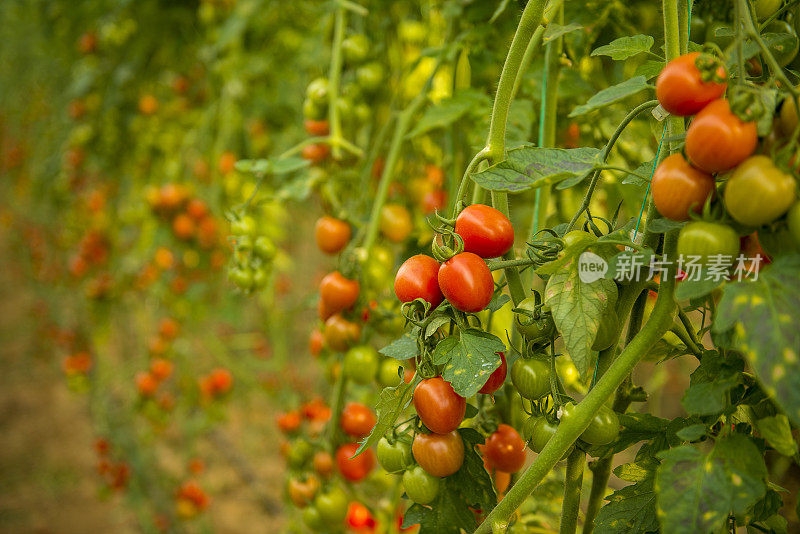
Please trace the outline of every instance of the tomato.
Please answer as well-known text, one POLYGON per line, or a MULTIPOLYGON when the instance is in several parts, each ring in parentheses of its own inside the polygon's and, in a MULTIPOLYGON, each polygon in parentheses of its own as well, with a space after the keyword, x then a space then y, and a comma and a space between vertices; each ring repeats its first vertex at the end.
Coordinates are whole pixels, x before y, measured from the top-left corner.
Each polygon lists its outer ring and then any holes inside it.
POLYGON ((315 238, 318 248, 326 254, 335 254, 341 251, 347 244, 351 237, 351 229, 349 224, 345 221, 328 216, 323 216, 316 221, 315 228, 315 238))
POLYGON ((325 136, 329 134, 329 124, 327 120, 322 120, 306 119, 304 122, 304 128, 309 135, 316 136, 325 136))
POLYGON ((787 222, 789 230, 797 246, 800 247, 800 202, 796 202, 788 211, 787 222))
POLYGON ((258 236, 253 243, 253 251, 255 255, 263 260, 268 261, 275 257, 277 250, 274 243, 266 236, 258 236))
POLYGON ((315 328, 311 333, 309 337, 309 350, 313 356, 319 356, 319 355, 324 347, 324 334, 320 330, 315 328))
POLYGON ((759 21, 762 21, 768 18, 780 8, 782 4, 782 0, 754 0, 755 13, 759 21))
POLYGON ((464 251, 473 253, 484 258, 500 257, 510 250, 514 243, 514 230, 510 221, 503 213, 492 207, 481 204, 473 204, 463 209, 456 219, 455 232, 461 236, 464 242, 464 251))
POLYGON ((347 434, 356 438, 362 438, 368 436, 371 432, 377 421, 375 414, 370 408, 363 404, 354 402, 347 403, 342 411, 340 422, 342 430, 347 434))
POLYGON ((404 489, 408 498, 417 503, 422 504, 428 504, 434 501, 439 492, 440 479, 427 473, 421 466, 417 465, 405 471, 402 478, 404 489))
POLYGON ((335 486, 326 492, 319 494, 314 503, 325 526, 329 528, 332 525, 342 523, 346 516, 348 501, 347 495, 342 488, 335 486))
POLYGON ((326 451, 318 451, 313 455, 312 463, 314 470, 320 475, 326 478, 330 476, 333 471, 333 457, 326 451))
POLYGON ((375 463, 375 457, 373 451, 369 449, 364 450, 358 457, 351 458, 356 452, 359 446, 359 443, 349 443, 340 446, 337 450, 335 456, 337 466, 343 477, 351 482, 358 482, 367 476, 373 470, 375 463))
MULTIPOLYGON (((713 81, 702 81, 701 72, 696 65, 700 52, 691 52, 671 60, 662 71, 656 80, 656 95, 662 107, 673 115, 684 116, 696 114, 712 101, 721 97, 725 91, 727 84, 713 81)), ((722 79, 728 78, 724 68, 720 66, 715 73, 722 79)))
POLYGON ((330 154, 330 147, 324 143, 313 143, 315 144, 310 144, 303 147, 301 153, 302 158, 306 159, 315 164, 319 163, 327 159, 330 154))
POLYGON ((430 475, 441 478, 452 474, 459 470, 464 460, 464 447, 463 440, 456 430, 446 434, 417 434, 412 444, 412 453, 417 463, 430 475))
POLYGON ((298 438, 293 441, 290 444, 287 460, 290 467, 297 469, 303 467, 313 454, 313 449, 310 443, 304 439, 298 438))
POLYGON ((341 46, 345 61, 350 64, 355 64, 363 62, 367 57, 370 51, 371 43, 365 34, 354 34, 344 39, 341 46))
POLYGON ((742 162, 733 172, 726 183, 723 197, 727 212, 738 222, 746 226, 754 227, 764 225, 772 222, 785 213, 796 200, 796 184, 793 177, 777 168, 769 157, 762 155, 755 155, 742 162))
POLYGON ((498 352, 501 362, 499 366, 492 372, 483 386, 479 389, 478 393, 485 394, 492 394, 500 388, 504 384, 507 374, 507 362, 503 352, 498 352))
POLYGON ((415 388, 413 394, 413 403, 422 423, 433 432, 439 434, 446 434, 457 429, 464 417, 466 408, 466 399, 457 394, 450 383, 446 381, 440 376, 422 380, 415 388))
POLYGON ((588 244, 596 241, 597 239, 595 235, 583 230, 573 230, 566 233, 562 238, 565 249, 576 245, 579 243, 584 243, 588 244))
POLYGON ((351 501, 347 509, 346 519, 345 523, 360 533, 364 528, 374 530, 375 524, 375 520, 367 507, 361 503, 356 501, 351 501))
POLYGON ((360 338, 361 330, 359 325, 345 319, 337 313, 326 320, 324 333, 325 339, 325 344, 334 351, 342 352, 346 350, 360 338))
POLYGON ((487 438, 484 450, 484 455, 488 460, 492 466, 498 470, 509 473, 514 473, 520 470, 524 465, 526 458, 525 443, 517 431, 511 426, 504 424, 500 424, 495 432, 487 438))
POLYGON ((483 259, 479 256, 470 252, 463 252, 454 256, 441 265, 438 275, 439 286, 444 296, 454 308, 469 313, 474 313, 485 309, 491 300, 494 292, 494 283, 491 272, 483 259))
MULTIPOLYGON (((616 440, 619 434, 619 420, 615 411, 607 406, 603 405, 594 416, 585 431, 581 434, 580 439, 585 442, 592 445, 606 445, 616 440)), ((565 421, 572 417, 576 408, 574 404, 570 402, 563 406, 562 411, 561 420, 565 421)))
POLYGON ((308 119, 318 121, 324 120, 327 112, 327 100, 323 103, 316 103, 307 97, 303 103, 303 116, 308 119))
POLYGON ((412 463, 412 458, 411 447, 409 443, 399 439, 392 443, 385 437, 382 437, 377 444, 377 460, 383 469, 390 473, 396 473, 403 470, 412 463))
POLYGON ((324 302, 327 310, 335 313, 349 309, 355 304, 358 298, 360 290, 360 286, 358 280, 351 280, 346 278, 338 271, 333 271, 325 276, 320 283, 319 289, 321 298, 324 302))
POLYGON ((404 206, 397 204, 385 204, 381 210, 379 220, 379 226, 382 234, 390 241, 396 243, 403 242, 411 233, 413 226, 410 213, 404 206))
POLYGON ((798 124, 798 118, 797 109, 793 98, 790 96, 784 100, 779 112, 778 125, 781 132, 786 136, 791 135, 794 131, 798 124))
POLYGON ((347 377, 357 383, 363 385, 371 383, 375 378, 379 364, 379 356, 376 350, 372 347, 368 345, 359 345, 348 350, 343 361, 343 369, 347 377))
POLYGON ((771 53, 779 65, 783 67, 789 64, 797 55, 800 45, 800 41, 792 25, 783 20, 774 20, 761 29, 762 35, 767 34, 778 34, 785 38, 771 42, 768 47, 771 53))
POLYGON ((255 236, 257 232, 257 222, 251 215, 245 215, 230 222, 230 227, 231 233, 236 236, 246 235, 255 236))
POLYGON ((316 507, 312 506, 308 506, 303 510, 302 517, 304 523, 310 530, 315 531, 320 531, 325 527, 325 523, 316 507))
POLYGON ((322 106, 327 105, 328 101, 329 82, 327 78, 321 77, 311 81, 307 87, 306 92, 306 98, 315 104, 322 106))
POLYGON ((287 483, 287 492, 291 501, 298 507, 303 508, 312 502, 320 486, 318 479, 310 474, 304 481, 294 477, 290 477, 287 483))
POLYGON ((698 263, 707 264, 712 256, 719 255, 729 257, 732 262, 739 251, 739 238, 737 233, 730 227, 724 224, 700 221, 695 221, 682 228, 679 234, 677 246, 677 252, 686 262, 691 257, 699 257, 698 263))
POLYGON ((440 211, 446 206, 447 195, 446 191, 439 189, 435 189, 426 193, 423 198, 421 204, 421 208, 424 214, 431 214, 438 211, 440 211))
POLYGON ((615 340, 619 329, 619 320, 616 312, 612 307, 603 312, 595 339, 592 346, 592 350, 601 351, 610 347, 615 340))
POLYGON ((757 131, 755 122, 743 122, 731 112, 727 99, 719 99, 710 103, 697 114, 689 127, 686 136, 685 151, 691 164, 705 172, 714 173, 726 171, 736 166, 752 154, 757 145, 757 131))
POLYGON ((550 371, 548 363, 542 360, 534 359, 518 358, 511 367, 511 376, 512 382, 519 392, 522 397, 532 400, 537 400, 550 393, 550 371))
MULTIPOLYGON (((549 343, 555 333, 555 327, 551 313, 542 313, 540 308, 540 317, 536 319, 529 315, 524 313, 515 313, 514 318, 514 323, 517 329, 527 340, 541 344, 549 343)), ((516 306, 517 309, 525 310, 534 313, 537 306, 540 302, 536 297, 527 297, 516 306)))
POLYGON ((399 371, 401 365, 396 360, 389 358, 381 362, 378 372, 378 383, 383 387, 395 387, 401 383, 401 379, 399 371))
POLYGON ((371 93, 381 88, 384 80, 384 68, 379 62, 371 62, 359 67, 356 71, 356 80, 360 88, 367 93, 371 93))
POLYGON ((700 213, 707 198, 713 194, 715 181, 711 175, 693 167, 686 161, 681 153, 675 153, 666 158, 658 167, 652 177, 651 186, 653 201, 660 214, 668 219, 676 221, 683 221, 689 218, 690 211, 700 213))
POLYGON ((296 410, 292 410, 278 416, 276 420, 278 426, 281 432, 289 434, 296 432, 300 427, 302 421, 300 413, 296 410))
POLYGON ((415 255, 406 260, 399 268, 395 277, 394 286, 395 294, 401 302, 409 302, 417 298, 421 298, 431 304, 431 308, 436 308, 444 298, 439 286, 438 275, 440 264, 432 257, 424 255, 415 255))

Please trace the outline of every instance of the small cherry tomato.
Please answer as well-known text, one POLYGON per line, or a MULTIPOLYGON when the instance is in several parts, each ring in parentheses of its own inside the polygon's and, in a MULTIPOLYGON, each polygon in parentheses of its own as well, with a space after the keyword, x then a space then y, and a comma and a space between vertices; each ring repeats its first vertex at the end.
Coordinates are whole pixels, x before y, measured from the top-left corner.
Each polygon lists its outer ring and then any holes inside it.
POLYGON ((347 495, 342 488, 335 486, 325 492, 319 494, 315 500, 314 504, 322 520, 323 526, 327 527, 339 524, 343 522, 346 516, 348 500, 347 495))
POLYGON ((537 400, 550 393, 550 372, 549 365, 542 360, 534 359, 518 358, 511 367, 511 376, 512 382, 519 392, 522 397, 532 400, 537 400))
POLYGON ((312 463, 314 470, 323 477, 328 478, 333 471, 333 458, 329 452, 325 451, 318 451, 313 455, 312 463))
POLYGON ((520 470, 524 465, 526 458, 526 450, 525 443, 517 431, 512 427, 505 424, 500 424, 494 433, 487 438, 484 450, 484 455, 488 460, 492 466, 498 470, 509 473, 514 473, 520 470))
POLYGON ((350 482, 357 482, 365 478, 372 470, 375 464, 374 452, 370 449, 366 449, 358 456, 351 459, 358 449, 359 443, 349 443, 343 445, 338 448, 335 455, 337 466, 343 477, 350 482))
MULTIPOLYGON (((535 452, 540 453, 556 432, 558 428, 558 423, 552 423, 544 417, 531 417, 523 424, 523 437, 528 440, 529 447, 535 452)), ((573 450, 575 446, 571 446, 562 457, 563 461, 573 450)))
POLYGON ((732 173, 726 183, 723 197, 727 212, 738 222, 746 226, 755 227, 771 223, 786 212, 796 200, 796 183, 793 177, 777 168, 769 157, 762 155, 755 155, 742 162, 732 173))
POLYGON ((405 471, 402 478, 405 491, 408 498, 417 503, 422 504, 429 504, 435 500, 439 493, 440 479, 431 475, 420 466, 416 465, 405 471))
POLYGON ((440 267, 438 275, 439 286, 446 299, 457 309, 469 313, 474 313, 485 309, 491 300, 494 292, 494 284, 491 272, 483 259, 479 256, 470 252, 462 252, 449 259, 440 267))
MULTIPOLYGON (((545 344, 550 342, 556 330, 551 314, 541 312, 541 306, 539 319, 537 319, 525 313, 515 313, 514 318, 514 322, 517 329, 527 340, 539 344, 545 344)), ((527 297, 516 306, 517 309, 525 310, 534 313, 539 302, 536 297, 527 297)))
POLYGON ((610 347, 616 338, 619 327, 619 322, 617 312, 612 308, 604 311, 602 315, 596 336, 592 346, 592 350, 601 351, 610 347))
POLYGON ((352 402, 345 405, 342 411, 340 422, 342 430, 347 434, 356 438, 362 438, 370 434, 377 421, 375 414, 370 408, 361 403, 352 402))
POLYGON ((302 148, 301 155, 304 158, 316 164, 326 160, 330 154, 330 147, 324 143, 316 143, 307 145, 302 148))
POLYGON ((348 506, 345 521, 347 525, 358 531, 365 528, 370 529, 374 529, 375 521, 369 509, 361 503, 353 500, 348 506))
POLYGON ((383 469, 390 473, 396 473, 402 471, 408 467, 412 462, 411 446, 408 442, 398 439, 393 444, 389 442, 387 438, 383 437, 379 441, 377 445, 377 460, 383 469))
POLYGON ((405 241, 411 233, 413 226, 410 213, 406 207, 398 204, 385 204, 381 210, 379 220, 379 227, 383 235, 391 242, 398 243, 405 241))
POLYGON ((499 366, 491 373, 484 385, 477 391, 482 394, 492 394, 500 388, 504 384, 507 374, 507 362, 503 352, 498 352, 501 362, 499 366))
POLYGON ((339 252, 346 246, 350 239, 351 235, 351 229, 349 224, 345 221, 328 216, 323 216, 316 221, 315 228, 315 238, 318 248, 326 254, 335 254, 339 252))
POLYGON ((456 430, 446 434, 416 434, 412 446, 412 453, 417 463, 429 474, 435 477, 446 477, 458 471, 464 462, 464 447, 463 440, 456 430))
POLYGON ((677 246, 678 257, 683 257, 684 263, 692 257, 697 257, 700 264, 706 264, 710 261, 712 256, 721 256, 733 262, 739 250, 739 236, 732 228, 724 224, 701 221, 695 221, 682 228, 679 234, 677 246))
POLYGON ((439 286, 438 275, 440 264, 433 257, 422 255, 415 255, 404 262, 398 270, 394 282, 395 293, 401 302, 409 302, 417 298, 421 298, 431 304, 431 308, 436 308, 444 298, 439 286))
POLYGON ((689 219, 690 211, 700 213, 708 197, 713 194, 715 181, 712 176, 691 166, 680 153, 675 153, 663 160, 656 170, 652 178, 651 185, 652 195, 655 206, 661 215, 668 219, 676 221, 683 221, 689 219))
POLYGON ((423 380, 415 387, 413 395, 414 406, 423 424, 434 433, 441 434, 447 434, 459 427, 464 417, 466 408, 466 399, 457 394, 450 383, 439 376, 423 380))
POLYGON ((334 351, 342 352, 346 350, 360 338, 361 330, 360 326, 356 323, 347 320, 338 314, 334 314, 326 320, 324 333, 325 339, 325 344, 334 351))
MULTIPOLYGON (((673 115, 684 116, 696 114, 712 101, 721 97, 725 90, 727 84, 713 81, 703 81, 696 62, 701 53, 697 52, 690 52, 670 61, 661 72, 656 82, 656 95, 662 107, 673 115)), ((724 68, 720 66, 715 73, 722 79, 728 78, 724 68)))
POLYGON ((343 371, 348 378, 361 385, 366 385, 372 382, 375 378, 379 364, 379 356, 376 350, 372 347, 368 345, 359 345, 349 349, 345 355, 343 363, 343 371))
POLYGON ((329 124, 327 120, 322 120, 306 119, 304 122, 304 127, 306 131, 309 135, 315 136, 325 136, 329 134, 329 124))
POLYGON ((756 147, 758 138, 755 122, 743 122, 732 112, 727 99, 719 99, 710 103, 697 114, 690 125, 686 135, 685 150, 691 165, 709 173, 724 172, 736 166, 752 154, 756 147))
MULTIPOLYGON (((606 445, 616 440, 619 433, 619 419, 615 411, 603 404, 594 416, 586 430, 582 433, 580 439, 592 445, 606 445)), ((577 407, 571 402, 563 405, 561 420, 565 421, 572 417, 577 407)))
POLYGON ((334 313, 346 310, 352 307, 358 299, 360 288, 358 280, 351 280, 346 278, 338 271, 333 271, 325 276, 319 284, 320 296, 324 303, 327 310, 334 313))
POLYGON ((381 362, 378 373, 378 383, 383 387, 394 387, 400 384, 402 379, 401 379, 399 371, 401 364, 394 359, 388 358, 381 362))
POLYGON ((298 507, 303 508, 312 502, 320 486, 318 479, 312 475, 308 475, 305 480, 293 477, 290 477, 287 483, 287 492, 291 501, 298 507))
POLYGON ((464 251, 473 253, 483 258, 492 258, 502 256, 511 249, 514 243, 514 229, 508 218, 500 211, 492 207, 481 204, 473 204, 463 209, 456 219, 455 232, 461 236, 464 242, 464 251))

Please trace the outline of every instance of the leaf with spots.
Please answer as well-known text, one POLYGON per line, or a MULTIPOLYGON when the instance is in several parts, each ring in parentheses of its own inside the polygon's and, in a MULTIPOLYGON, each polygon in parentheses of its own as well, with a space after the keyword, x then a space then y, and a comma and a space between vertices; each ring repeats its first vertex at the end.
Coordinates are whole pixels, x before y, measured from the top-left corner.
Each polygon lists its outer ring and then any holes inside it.
POLYGON ((442 377, 451 383, 456 393, 464 397, 469 397, 475 394, 485 383, 489 376, 500 364, 501 360, 497 353, 507 350, 504 343, 496 336, 475 328, 468 328, 461 331, 459 335, 447 337, 438 343, 433 354, 434 364, 445 366, 442 373, 442 377))
POLYGON ((545 292, 545 302, 551 309, 555 324, 564 339, 567 351, 581 375, 585 376, 592 365, 596 355, 591 348, 597 333, 602 316, 608 303, 608 294, 616 289, 614 280, 601 278, 588 283, 582 281, 579 275, 579 263, 573 259, 549 278, 545 292))
POLYGON ((657 471, 655 488, 659 521, 663 531, 675 534, 689 534, 717 531, 723 526, 730 513, 741 514, 763 497, 767 489, 766 482, 767 472, 763 457, 756 445, 746 435, 734 434, 718 441, 708 455, 691 445, 685 445, 657 453, 663 461, 657 471))
POLYGON ((645 461, 620 466, 615 470, 615 474, 624 480, 636 482, 616 491, 606 498, 609 502, 599 511, 594 523, 594 533, 599 534, 632 534, 658 532, 658 523, 656 515, 656 497, 654 489, 655 471, 657 463, 654 459, 648 457, 645 461))
POLYGON ((723 296, 718 307, 718 314, 712 328, 713 334, 720 335, 730 332, 730 347, 741 352, 752 366, 764 388, 785 411, 790 420, 800 425, 800 330, 797 326, 797 319, 800 314, 800 255, 779 257, 773 264, 761 271, 757 280, 728 283, 723 288, 723 296))

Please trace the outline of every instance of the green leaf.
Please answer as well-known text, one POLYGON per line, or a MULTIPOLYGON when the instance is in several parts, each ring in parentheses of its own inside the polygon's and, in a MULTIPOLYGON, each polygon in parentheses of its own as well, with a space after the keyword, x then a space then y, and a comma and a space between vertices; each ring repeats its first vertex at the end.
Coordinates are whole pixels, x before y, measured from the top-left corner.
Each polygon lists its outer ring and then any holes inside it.
POLYGON ((442 314, 432 317, 425 329, 425 339, 435 334, 441 327, 450 323, 452 319, 447 315, 442 314))
POLYGON ((599 149, 586 147, 574 149, 545 148, 530 146, 525 146, 510 150, 506 153, 506 159, 482 171, 471 175, 473 181, 485 189, 492 191, 504 191, 514 193, 553 184, 571 177, 585 176, 601 163, 599 149))
POLYGON ((720 413, 725 409, 729 391, 740 383, 741 379, 739 360, 726 361, 719 353, 712 351, 706 351, 701 358, 701 365, 691 374, 690 386, 686 391, 681 401, 683 406, 689 414, 704 415, 711 415, 720 413))
POLYGON ((664 66, 664 62, 656 60, 647 60, 638 65, 633 74, 635 76, 644 76, 646 80, 651 80, 659 75, 664 66))
POLYGON ((666 233, 672 230, 682 228, 686 224, 685 222, 673 221, 669 219, 661 217, 657 217, 647 222, 647 231, 654 233, 666 233))
POLYGON ((264 174, 279 175, 286 174, 300 170, 310 165, 310 161, 297 157, 289 157, 278 159, 250 159, 238 160, 235 164, 235 169, 240 172, 259 175, 264 174))
POLYGON ((487 304, 487 309, 493 312, 497 311, 501 308, 508 302, 511 300, 509 295, 501 293, 497 293, 499 294, 494 295, 492 299, 488 305, 487 304))
POLYGON ((472 110, 484 108, 488 110, 490 103, 489 97, 484 94, 472 89, 465 89, 454 94, 452 98, 446 99, 434 106, 428 107, 412 131, 407 134, 406 138, 413 138, 434 129, 449 126, 472 110))
POLYGON ((702 424, 696 424, 685 427, 681 429, 676 433, 678 437, 685 441, 695 441, 699 439, 706 434, 706 425, 702 424))
POLYGON ((376 408, 377 421, 370 434, 361 442, 359 447, 356 452, 356 456, 377 443, 394 425, 400 414, 407 408, 411 401, 413 388, 417 381, 415 380, 410 383, 403 382, 397 386, 384 388, 380 393, 376 408))
POLYGON ((728 283, 723 287, 723 295, 718 307, 718 313, 711 331, 720 335, 731 330, 731 348, 737 349, 746 357, 767 393, 782 407, 791 421, 800 425, 800 331, 797 327, 797 318, 800 314, 800 254, 779 257, 774 263, 760 272, 757 280, 728 283))
POLYGON ((798 445, 793 438, 790 425, 787 417, 781 413, 773 416, 763 418, 757 421, 757 428, 766 441, 776 450, 781 454, 791 457, 798 452, 798 445))
POLYGON ((642 163, 633 172, 636 174, 627 174, 622 181, 623 184, 631 184, 639 186, 645 186, 650 182, 650 178, 654 171, 654 160, 650 160, 642 163), (646 179, 641 177, 647 177, 646 179))
POLYGON ((379 352, 387 357, 399 360, 407 360, 415 357, 418 350, 416 339, 406 332, 401 337, 379 350, 379 352))
POLYGON ((289 200, 299 202, 307 200, 311 194, 316 178, 314 174, 310 173, 302 173, 287 182, 276 191, 275 198, 279 200, 285 201, 289 200))
POLYGON ((663 461, 657 472, 656 485, 658 515, 663 531, 675 534, 692 534, 716 531, 723 525, 730 513, 743 513, 766 493, 765 481, 767 473, 763 457, 754 443, 743 434, 734 434, 717 442, 713 450, 707 455, 689 444, 658 453, 663 461))
POLYGON ((609 292, 616 289, 614 280, 603 278, 587 283, 582 281, 579 275, 579 262, 573 258, 564 268, 554 273, 548 280, 545 291, 545 302, 551 309, 555 324, 564 339, 567 351, 581 375, 585 376, 592 365, 596 355, 591 348, 597 333, 602 315, 607 306, 609 292))
POLYGON ((615 103, 639 92, 645 88, 649 87, 644 76, 636 76, 621 83, 602 90, 594 95, 584 104, 573 109, 568 117, 576 117, 615 103))
POLYGON ((607 45, 601 46, 592 51, 591 56, 596 56, 603 55, 608 56, 615 60, 624 60, 628 58, 650 50, 654 43, 654 37, 647 35, 636 35, 634 36, 627 36, 618 38, 607 45))
POLYGON ((542 43, 545 44, 550 41, 569 33, 582 29, 582 25, 575 23, 571 23, 566 25, 562 25, 552 22, 547 25, 543 38, 542 43))
POLYGON ((654 532, 658 530, 658 523, 656 515, 656 495, 654 490, 655 470, 656 463, 651 460, 650 462, 629 464, 623 465, 615 469, 615 474, 624 480, 636 482, 615 491, 612 495, 607 497, 608 503, 601 508, 594 522, 594 533, 599 534, 630 534, 654 532))
POLYGON ((723 284, 724 280, 716 280, 708 278, 701 269, 700 275, 695 278, 683 280, 678 283, 675 293, 675 300, 687 300, 700 298, 710 293, 719 286, 723 284))
POLYGON ((458 336, 451 336, 440 341, 433 353, 434 364, 445 366, 442 372, 442 378, 451 383, 455 392, 464 397, 469 397, 475 394, 485 383, 489 376, 500 364, 501 360, 497 353, 507 350, 504 343, 494 335, 475 328, 469 328, 461 331, 458 336))

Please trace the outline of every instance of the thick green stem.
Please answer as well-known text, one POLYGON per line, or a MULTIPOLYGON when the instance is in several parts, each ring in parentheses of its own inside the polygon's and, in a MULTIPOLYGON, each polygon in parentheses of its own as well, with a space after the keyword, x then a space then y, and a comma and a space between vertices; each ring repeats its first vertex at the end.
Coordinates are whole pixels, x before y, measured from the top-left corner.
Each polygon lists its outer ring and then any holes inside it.
POLYGON ((568 455, 566 469, 564 499, 563 497, 559 534, 574 534, 576 531, 580 505, 583 477, 586 455, 582 450, 576 448, 568 455))
MULTIPOLYGON (((332 140, 338 140, 342 138, 342 128, 340 114, 337 103, 339 94, 339 87, 341 78, 342 60, 342 43, 344 38, 344 34, 346 18, 345 9, 342 7, 338 7, 335 13, 334 34, 333 39, 329 77, 329 121, 332 140)), ((332 154, 335 159, 341 158, 341 147, 336 143, 332 143, 332 154)))

